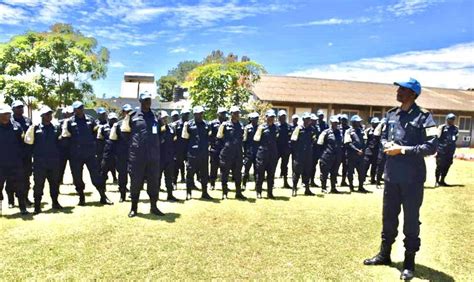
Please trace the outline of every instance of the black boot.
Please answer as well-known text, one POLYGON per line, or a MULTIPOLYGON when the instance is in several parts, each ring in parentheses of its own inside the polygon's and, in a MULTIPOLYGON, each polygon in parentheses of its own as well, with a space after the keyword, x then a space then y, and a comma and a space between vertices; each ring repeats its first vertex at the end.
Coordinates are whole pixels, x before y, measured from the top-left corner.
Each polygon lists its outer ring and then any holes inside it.
POLYGON ((83 191, 79 191, 81 192, 78 192, 79 196, 79 201, 78 205, 80 206, 84 206, 86 205, 84 192, 83 191))
POLYGON ((241 200, 248 200, 246 199, 248 198, 243 195, 241 186, 237 184, 236 187, 236 199, 241 200))
POLYGON ((214 180, 210 180, 211 190, 215 190, 215 181, 214 180))
POLYGON ((340 186, 343 187, 349 186, 348 185, 346 182, 346 177, 344 176, 343 175, 342 180, 340 186))
POLYGON ((310 189, 309 185, 305 185, 305 191, 304 195, 309 196, 313 196, 315 195, 310 189))
POLYGON ((52 200, 52 208, 56 210, 60 210, 64 208, 59 204, 59 203, 57 198, 53 199, 52 200))
POLYGON ((222 187, 222 200, 227 199, 228 199, 228 189, 227 184, 223 184, 222 187))
POLYGON ((27 211, 26 204, 26 197, 18 197, 19 207, 21 216, 22 215, 27 215, 30 213, 27 211))
POLYGON ((135 217, 137 214, 138 203, 138 199, 132 199, 131 209, 128 215, 129 218, 135 217))
POLYGON ((290 189, 291 189, 291 187, 288 182, 287 180, 287 176, 283 176, 284 182, 283 188, 290 189))
POLYGON ((293 181, 292 196, 292 197, 296 197, 297 195, 297 182, 295 181, 293 181))
POLYGON ((369 193, 369 191, 364 188, 363 185, 359 185, 358 192, 361 193, 369 193))
POLYGON ((327 188, 327 180, 325 179, 321 179, 321 182, 322 186, 321 184, 322 190, 322 192, 326 194, 328 193, 327 188))
POLYGON ((100 191, 100 203, 104 205, 113 205, 113 202, 108 199, 105 193, 105 189, 100 191))
POLYGON ((350 192, 354 192, 355 191, 354 188, 353 183, 350 179, 349 181, 349 184, 348 185, 350 189, 350 192))
POLYGON ((179 200, 171 193, 173 192, 168 192, 167 201, 172 202, 176 202, 179 200))
POLYGON ((125 191, 121 191, 120 194, 120 198, 119 202, 122 203, 120 202, 125 202, 126 200, 126 193, 125 191))
POLYGON ((273 199, 275 198, 273 194, 273 187, 268 187, 267 190, 267 198, 269 199, 273 199))
POLYGON ((150 199, 150 213, 158 216, 164 216, 165 214, 158 209, 156 203, 157 203, 157 199, 150 199))
POLYGON ((364 265, 390 265, 391 263, 390 252, 391 254, 391 246, 387 246, 383 244, 382 243, 379 253, 373 257, 364 260, 364 265))
POLYGON ((202 190, 202 194, 201 199, 208 200, 213 200, 213 198, 208 194, 207 190, 207 186, 203 186, 202 190))
POLYGON ((415 266, 415 253, 405 252, 405 257, 403 266, 403 270, 400 277, 401 280, 410 280, 414 278, 415 266))
POLYGON ((9 209, 14 208, 14 202, 15 196, 14 198, 14 193, 10 192, 7 192, 8 202, 8 207, 9 209))
POLYGON ((339 192, 336 188, 336 183, 331 182, 331 188, 330 193, 335 194, 341 194, 341 192, 339 192))
POLYGON ((41 207, 41 198, 35 198, 34 201, 34 214, 40 214, 42 212, 41 207))

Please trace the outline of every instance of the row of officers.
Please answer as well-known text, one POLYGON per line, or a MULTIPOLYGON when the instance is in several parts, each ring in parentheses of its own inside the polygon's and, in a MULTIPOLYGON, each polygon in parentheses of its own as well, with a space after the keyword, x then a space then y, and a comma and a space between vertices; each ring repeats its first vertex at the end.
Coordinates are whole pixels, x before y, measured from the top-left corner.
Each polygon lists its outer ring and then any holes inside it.
MULTIPOLYGON (((53 209, 62 209, 57 199, 68 160, 74 185, 79 197, 79 205, 85 205, 83 166, 87 167, 93 184, 100 194, 100 203, 108 205, 113 203, 106 197, 106 182, 108 173, 112 172, 114 180, 118 181, 121 202, 126 200, 126 193, 130 192, 131 204, 130 217, 136 216, 140 192, 146 183, 151 205, 150 212, 157 215, 164 215, 156 206, 163 174, 168 201, 177 201, 173 195, 179 176, 186 185, 186 200, 191 199, 195 176, 200 181, 203 199, 212 199, 208 192, 208 183, 214 190, 219 169, 221 173, 222 199, 227 199, 229 176, 235 184, 237 199, 245 200, 244 192, 249 180, 252 166, 255 174, 255 187, 257 198, 261 198, 263 182, 267 181, 267 198, 273 198, 274 179, 278 161, 284 188, 292 189, 292 196, 296 196, 300 179, 303 185, 305 195, 314 195, 310 188, 317 186, 315 182, 316 167, 319 161, 321 188, 324 193, 339 193, 335 186, 339 169, 342 164, 342 181, 339 186, 347 186, 354 192, 353 175, 358 172, 358 192, 367 192, 364 186, 366 176, 370 169, 370 183, 380 187, 386 159, 381 141, 381 134, 387 124, 374 116, 366 130, 361 125, 362 119, 357 115, 350 118, 345 114, 329 117, 329 124, 325 122, 323 112, 318 110, 317 114, 304 113, 301 117, 293 115, 289 124, 285 110, 265 112, 265 123, 259 125, 259 115, 253 112, 248 115, 248 124, 244 126, 240 121, 240 109, 234 105, 229 111, 219 107, 217 119, 210 122, 203 120, 204 107, 195 106, 192 111, 184 109, 180 113, 173 111, 170 118, 165 110, 156 115, 151 109, 151 94, 142 92, 139 99, 141 106, 134 109, 128 104, 123 106, 121 117, 114 113, 108 113, 102 108, 98 109, 98 120, 85 114, 83 104, 78 101, 63 110, 63 116, 58 125, 53 124, 53 110, 46 106, 40 109, 41 123, 34 125, 31 120, 23 116, 23 103, 17 100, 10 106, 0 107, 0 188, 6 185, 9 207, 13 207, 16 193, 21 214, 28 214, 27 206, 34 205, 34 213, 40 213, 45 180, 49 183, 53 209), (28 200, 31 173, 34 180, 34 204, 28 200), (288 181, 288 167, 291 155, 292 162, 292 186, 288 181), (126 187, 130 176, 130 190, 126 187)), ((439 126, 439 139, 436 175, 436 184, 447 185, 444 179, 452 162, 458 131, 454 123, 455 115, 449 114, 445 125, 439 126)))

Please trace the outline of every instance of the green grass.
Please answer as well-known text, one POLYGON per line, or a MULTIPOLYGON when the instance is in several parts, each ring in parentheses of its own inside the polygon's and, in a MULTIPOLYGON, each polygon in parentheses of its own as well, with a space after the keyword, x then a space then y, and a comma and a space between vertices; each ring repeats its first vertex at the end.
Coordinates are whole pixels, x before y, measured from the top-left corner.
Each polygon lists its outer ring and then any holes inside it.
MULTIPOLYGON (((243 202, 230 199, 219 203, 194 200, 183 203, 159 202, 159 207, 169 215, 163 218, 148 216, 148 203, 139 203, 140 217, 132 219, 126 218, 131 203, 117 203, 113 206, 102 207, 93 203, 99 199, 94 189, 88 186, 87 191, 95 192, 86 198, 92 204, 86 207, 77 207, 77 196, 61 195, 60 200, 68 209, 63 213, 51 213, 49 203, 44 208, 44 214, 22 218, 16 214, 17 210, 3 209, 4 215, 0 220, 0 280, 34 279, 40 280, 51 279, 224 279, 295 279, 360 281, 373 280, 398 280, 403 255, 402 230, 392 252, 393 266, 368 267, 361 264, 363 259, 376 253, 380 243, 382 191, 368 185, 373 194, 332 195, 290 198, 291 190, 276 189, 277 200, 255 200, 254 190, 244 192, 252 201, 243 202)), ((417 277, 423 279, 442 281, 473 279, 474 259, 473 236, 474 232, 473 215, 474 162, 455 161, 446 182, 465 185, 463 187, 433 188, 433 175, 429 174, 421 216, 421 231, 422 247, 417 256, 417 277)), ((113 200, 118 201, 117 187, 111 185, 109 189, 113 200)), ((62 193, 74 193, 73 186, 66 185, 61 188, 62 193)), ((210 193, 215 197, 221 196, 221 190, 210 193)), ((185 198, 181 185, 178 198, 185 198)), ((49 195, 45 193, 44 201, 49 202, 49 195)), ((434 159, 427 161, 432 168, 434 159)), ((201 192, 195 191, 195 198, 201 192)))

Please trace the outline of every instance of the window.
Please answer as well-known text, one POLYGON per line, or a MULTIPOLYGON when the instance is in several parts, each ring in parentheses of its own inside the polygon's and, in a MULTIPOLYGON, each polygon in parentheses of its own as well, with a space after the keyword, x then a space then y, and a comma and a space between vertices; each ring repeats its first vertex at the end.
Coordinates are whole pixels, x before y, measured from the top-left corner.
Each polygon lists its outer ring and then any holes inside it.
POLYGON ((357 115, 359 115, 359 111, 357 110, 341 110, 341 114, 346 114, 348 116, 349 120, 350 120, 352 116, 357 115))
POLYGON ((380 111, 373 111, 372 116, 373 117, 378 117, 376 118, 382 119, 383 117, 382 112, 380 111))
POLYGON ((472 122, 471 117, 467 116, 460 116, 459 119, 459 130, 462 131, 470 131, 471 129, 471 124, 472 122))
POLYGON ((445 124, 446 116, 444 115, 433 115, 433 118, 437 126, 444 124, 445 124))
POLYGON ((295 114, 301 115, 306 112, 311 113, 311 108, 304 108, 296 107, 295 112, 295 114))

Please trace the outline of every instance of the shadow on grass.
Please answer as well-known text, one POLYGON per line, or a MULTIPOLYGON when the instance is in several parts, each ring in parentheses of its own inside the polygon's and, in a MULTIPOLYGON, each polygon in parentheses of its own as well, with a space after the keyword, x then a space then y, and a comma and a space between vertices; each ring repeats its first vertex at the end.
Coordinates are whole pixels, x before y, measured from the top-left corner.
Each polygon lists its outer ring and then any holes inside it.
MULTIPOLYGON (((415 277, 419 279, 431 281, 455 281, 453 277, 441 271, 433 269, 424 265, 416 264, 415 269, 415 277)), ((391 267, 398 269, 400 272, 403 271, 403 262, 396 262, 391 265, 391 267)))
POLYGON ((284 201, 289 201, 290 199, 290 197, 284 196, 274 196, 274 198, 270 199, 266 198, 269 200, 284 201))
MULTIPOLYGON (((61 195, 74 196, 78 196, 78 193, 76 192, 71 192, 69 193, 61 193, 61 195)), ((92 194, 92 192, 84 192, 84 195, 87 196, 91 196, 92 194)))
POLYGON ((11 219, 17 219, 19 218, 25 221, 30 221, 34 219, 34 214, 30 212, 29 214, 25 215, 23 215, 19 212, 14 214, 8 215, 3 215, 4 218, 11 219))
POLYGON ((177 221, 175 220, 181 216, 179 213, 167 213, 163 216, 158 216, 150 213, 146 214, 139 213, 138 212, 137 217, 147 219, 149 220, 164 221, 171 223, 177 221))
POLYGON ((200 201, 212 203, 216 203, 216 204, 221 202, 222 200, 218 198, 207 199, 201 198, 192 198, 192 199, 200 201))
POLYGON ((62 214, 60 213, 68 214, 72 214, 75 207, 73 206, 66 206, 68 207, 63 207, 63 209, 52 209, 52 208, 48 210, 42 212, 45 214, 62 214))
POLYGON ((108 205, 100 203, 100 201, 95 201, 91 202, 86 202, 85 205, 86 206, 100 207, 104 206, 108 206, 108 205))

